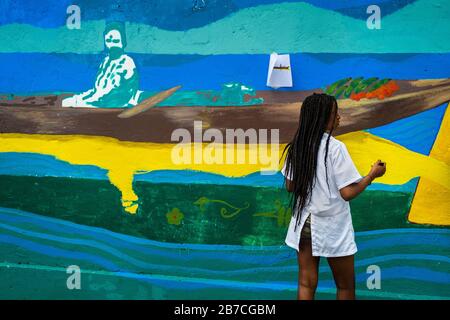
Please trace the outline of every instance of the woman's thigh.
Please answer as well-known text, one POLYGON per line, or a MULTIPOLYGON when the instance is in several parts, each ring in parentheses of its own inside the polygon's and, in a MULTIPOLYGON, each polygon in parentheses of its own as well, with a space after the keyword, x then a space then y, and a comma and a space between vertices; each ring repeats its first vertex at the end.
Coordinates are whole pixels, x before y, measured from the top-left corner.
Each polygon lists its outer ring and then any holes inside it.
POLYGON ((316 257, 312 256, 311 240, 302 239, 300 242, 298 257, 299 271, 300 281, 309 286, 313 287, 317 285, 318 277, 318 271, 319 267, 320 257, 316 257))

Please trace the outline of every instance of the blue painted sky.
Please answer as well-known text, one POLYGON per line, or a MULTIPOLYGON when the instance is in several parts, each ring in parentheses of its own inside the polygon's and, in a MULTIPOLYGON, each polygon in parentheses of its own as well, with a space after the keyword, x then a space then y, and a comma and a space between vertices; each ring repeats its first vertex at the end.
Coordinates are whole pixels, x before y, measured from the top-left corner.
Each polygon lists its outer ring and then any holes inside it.
MULTIPOLYGON (((220 90, 223 84, 229 82, 240 82, 257 90, 268 90, 266 83, 269 55, 214 55, 210 56, 190 55, 161 55, 129 54, 135 60, 140 76, 140 86, 143 91, 158 91, 177 85, 183 85, 182 90, 220 90)), ((416 79, 450 78, 450 53, 445 54, 291 54, 291 60, 294 87, 278 90, 300 90, 320 88, 346 77, 375 77, 411 80, 416 79)), ((103 55, 54 54, 36 53, 2 53, 0 57, 0 69, 4 73, 0 80, 0 92, 23 94, 60 91, 73 92, 83 91, 92 87, 103 55)))
POLYGON ((48 28, 52 28, 64 25, 67 17, 66 8, 73 3, 80 7, 82 20, 117 20, 143 23, 169 30, 183 30, 203 26, 218 20, 230 14, 245 8, 261 5, 285 2, 305 2, 320 8, 337 11, 345 15, 364 20, 368 17, 366 10, 369 5, 376 4, 380 6, 384 17, 402 8, 416 0, 348 0, 344 1, 312 0, 301 1, 295 0, 196 0, 153 0, 149 1, 127 0, 43 0, 39 1, 33 0, 1 0, 0 5, 0 25, 14 23, 23 23, 48 28))

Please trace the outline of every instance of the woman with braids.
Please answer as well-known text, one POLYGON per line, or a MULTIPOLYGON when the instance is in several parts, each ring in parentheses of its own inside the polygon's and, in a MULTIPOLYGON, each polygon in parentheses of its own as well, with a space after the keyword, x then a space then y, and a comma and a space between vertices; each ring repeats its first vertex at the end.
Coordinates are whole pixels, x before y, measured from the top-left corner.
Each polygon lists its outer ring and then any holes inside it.
POLYGON ((332 134, 339 124, 340 118, 336 99, 331 95, 314 93, 305 99, 301 108, 298 129, 293 139, 284 150, 286 157, 282 172, 284 176, 287 190, 292 193, 291 202, 293 213, 286 237, 286 244, 297 250, 299 267, 298 299, 303 300, 314 299, 318 279, 319 257, 326 257, 331 268, 337 289, 337 299, 355 299, 354 255, 357 251, 355 242, 349 202, 364 190, 375 178, 383 176, 387 166, 379 160, 374 163, 366 176, 362 177, 357 170, 344 144, 333 137, 332 134))

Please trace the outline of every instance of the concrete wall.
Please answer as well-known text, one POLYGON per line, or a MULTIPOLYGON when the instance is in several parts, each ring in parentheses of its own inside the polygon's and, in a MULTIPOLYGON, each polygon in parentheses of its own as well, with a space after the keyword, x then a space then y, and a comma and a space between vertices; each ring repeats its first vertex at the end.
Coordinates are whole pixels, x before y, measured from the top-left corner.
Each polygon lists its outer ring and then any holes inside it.
MULTIPOLYGON (((172 150, 176 143, 167 138, 173 128, 192 128, 195 120, 203 120, 204 129, 231 127, 277 128, 282 118, 280 149, 271 154, 277 160, 297 119, 299 103, 306 93, 324 91, 336 95, 343 114, 343 130, 336 137, 346 144, 360 173, 364 176, 379 157, 388 163, 389 172, 350 203, 359 252, 356 256, 357 296, 363 299, 413 299, 450 298, 450 231, 450 182, 449 125, 450 32, 448 0, 327 1, 323 0, 291 1, 263 0, 145 1, 3 1, 0 6, 0 58, 0 277, 0 297, 26 299, 223 299, 296 299, 297 284, 297 253, 283 243, 291 213, 281 174, 260 175, 261 162, 241 164, 173 163, 172 150), (271 53, 290 54, 293 88, 274 89, 266 86, 269 57, 271 53), (104 48, 104 30, 113 21, 125 27, 127 60, 118 66, 101 63, 112 53, 104 48), (180 85, 181 89, 154 108, 127 119, 118 119, 120 104, 137 94, 137 104, 161 91, 180 85), (107 99, 82 97, 82 93, 96 88, 96 81, 114 86, 107 99), (375 23, 366 9, 375 1, 381 10, 381 30, 367 27, 375 23), (381 289, 368 286, 374 265, 381 271, 381 289), (74 108, 62 108, 64 98, 79 95, 74 108), (248 110, 271 110, 268 116, 248 110), (77 268, 81 269, 79 290, 77 286, 77 268), (362 121, 355 110, 367 112, 362 121), (102 109, 80 108, 84 104, 102 109)), ((335 290, 330 268, 321 261, 318 298, 333 298, 335 290)))

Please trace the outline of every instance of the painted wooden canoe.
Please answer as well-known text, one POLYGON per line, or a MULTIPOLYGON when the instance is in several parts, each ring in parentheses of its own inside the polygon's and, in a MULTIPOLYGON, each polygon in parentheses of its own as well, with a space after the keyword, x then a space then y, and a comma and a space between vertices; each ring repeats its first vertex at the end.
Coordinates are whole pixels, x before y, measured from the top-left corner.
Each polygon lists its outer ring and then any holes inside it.
MULTIPOLYGON (((257 91, 256 96, 265 99, 263 104, 248 106, 186 106, 155 107, 129 118, 118 117, 125 109, 73 108, 62 108, 61 102, 65 95, 30 97, 17 97, 0 100, 0 133, 53 134, 77 134, 113 137, 125 141, 170 143, 172 132, 178 128, 186 128, 193 134, 193 120, 201 120, 204 128, 216 128, 224 132, 227 129, 279 129, 280 143, 289 142, 297 127, 299 111, 304 98, 313 92, 322 92, 322 89, 302 91, 257 91)), ((399 89, 389 97, 356 100, 348 97, 338 99, 341 117, 340 125, 335 135, 381 126, 438 106, 450 100, 450 79, 434 79, 430 80, 396 81, 399 89)))

